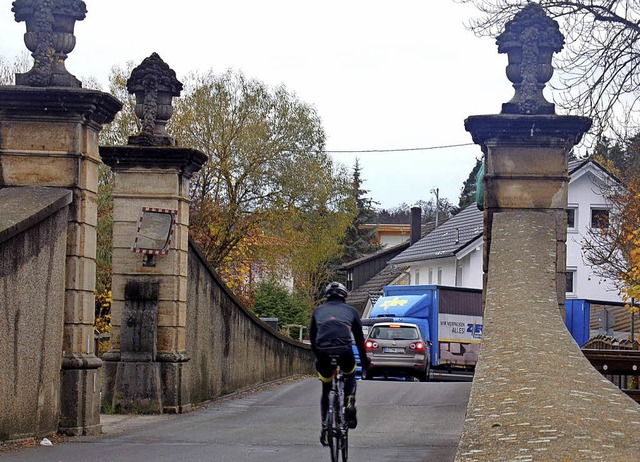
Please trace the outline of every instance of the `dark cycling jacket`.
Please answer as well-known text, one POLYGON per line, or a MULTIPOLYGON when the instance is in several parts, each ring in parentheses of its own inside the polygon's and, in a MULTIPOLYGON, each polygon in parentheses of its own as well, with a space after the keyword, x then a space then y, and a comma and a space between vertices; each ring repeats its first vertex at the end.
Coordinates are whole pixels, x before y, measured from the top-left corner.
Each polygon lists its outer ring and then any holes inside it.
POLYGON ((320 352, 329 350, 332 351, 350 348, 352 343, 352 335, 361 357, 366 356, 366 352, 364 348, 364 339, 361 320, 356 310, 351 306, 338 299, 330 299, 324 304, 318 307, 314 312, 311 320, 310 333, 311 348, 316 355, 320 352))

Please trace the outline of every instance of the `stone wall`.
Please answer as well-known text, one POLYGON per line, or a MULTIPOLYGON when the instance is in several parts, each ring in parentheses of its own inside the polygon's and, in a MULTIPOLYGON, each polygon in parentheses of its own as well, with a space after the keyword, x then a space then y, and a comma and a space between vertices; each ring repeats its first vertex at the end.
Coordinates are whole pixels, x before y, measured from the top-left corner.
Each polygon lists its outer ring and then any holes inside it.
POLYGON ((191 359, 187 364, 191 401, 195 404, 257 384, 300 373, 312 373, 314 361, 310 347, 281 335, 270 328, 247 309, 233 296, 206 263, 194 244, 190 241, 189 252, 187 311, 187 351, 191 359))
POLYGON ((58 430, 61 394, 60 383, 64 318, 65 270, 68 212, 72 196, 70 191, 49 188, 23 187, 0 189, 0 351, 3 357, 0 363, 0 442, 51 435, 58 430))

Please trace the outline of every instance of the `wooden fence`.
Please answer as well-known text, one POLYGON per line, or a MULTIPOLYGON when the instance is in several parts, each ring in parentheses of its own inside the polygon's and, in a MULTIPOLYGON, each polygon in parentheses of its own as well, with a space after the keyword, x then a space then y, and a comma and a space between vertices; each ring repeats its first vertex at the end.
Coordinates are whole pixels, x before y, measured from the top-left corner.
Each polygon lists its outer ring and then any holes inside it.
POLYGON ((633 342, 625 340, 619 341, 610 337, 598 336, 591 339, 582 347, 582 351, 586 358, 591 362, 592 366, 623 391, 637 402, 640 402, 640 344, 637 342, 633 342))

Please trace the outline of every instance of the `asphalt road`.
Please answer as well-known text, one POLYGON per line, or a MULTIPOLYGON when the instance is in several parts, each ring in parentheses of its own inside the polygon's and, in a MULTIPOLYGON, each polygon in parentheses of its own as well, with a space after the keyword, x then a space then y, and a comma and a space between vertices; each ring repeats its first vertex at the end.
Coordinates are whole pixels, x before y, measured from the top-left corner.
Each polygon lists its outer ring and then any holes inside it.
MULTIPOLYGON (((134 462, 195 461, 317 461, 330 460, 328 449, 321 446, 318 441, 320 426, 319 405, 320 381, 311 378, 285 383, 256 392, 209 403, 205 408, 184 415, 140 416, 122 420, 116 425, 105 425, 106 434, 99 437, 72 438, 65 442, 56 439, 52 447, 40 446, 0 452, 1 461, 42 462, 130 461, 134 462)), ((349 434, 350 461, 453 461, 470 391, 470 383, 448 382, 421 383, 417 382, 359 381, 357 405, 359 426, 349 434)))

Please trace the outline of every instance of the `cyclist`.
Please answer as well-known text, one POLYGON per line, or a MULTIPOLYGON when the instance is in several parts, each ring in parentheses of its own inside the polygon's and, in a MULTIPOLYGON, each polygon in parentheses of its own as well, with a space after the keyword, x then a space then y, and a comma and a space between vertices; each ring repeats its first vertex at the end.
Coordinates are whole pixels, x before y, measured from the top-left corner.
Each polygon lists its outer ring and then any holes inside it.
POLYGON ((355 403, 356 385, 355 373, 356 365, 352 344, 353 339, 358 350, 363 369, 367 369, 370 362, 366 354, 360 317, 353 307, 344 302, 348 294, 345 286, 338 282, 331 282, 326 286, 325 291, 326 302, 318 307, 314 312, 311 320, 310 331, 311 347, 316 357, 316 369, 322 384, 321 408, 322 428, 320 439, 321 445, 328 445, 328 431, 325 424, 334 369, 331 364, 331 357, 336 356, 340 367, 346 378, 344 388, 346 405, 345 416, 349 428, 356 428, 357 424, 355 403))

